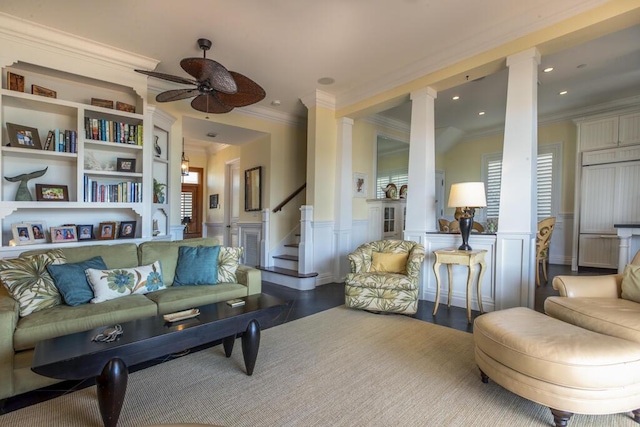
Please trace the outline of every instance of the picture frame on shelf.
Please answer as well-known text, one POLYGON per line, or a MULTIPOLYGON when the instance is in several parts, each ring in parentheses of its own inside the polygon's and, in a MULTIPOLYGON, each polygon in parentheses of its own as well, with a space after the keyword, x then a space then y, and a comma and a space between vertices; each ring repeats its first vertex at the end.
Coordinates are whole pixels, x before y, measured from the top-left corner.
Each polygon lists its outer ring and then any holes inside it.
POLYGON ((77 236, 77 230, 75 225, 64 225, 66 226, 53 227, 52 226, 50 230, 52 243, 74 242, 78 241, 77 236))
POLYGON ((122 221, 119 228, 118 237, 120 239, 133 238, 135 237, 136 227, 137 222, 135 221, 122 221))
POLYGON ((116 101, 116 108, 117 110, 131 113, 135 113, 136 107, 133 105, 118 101, 116 101))
POLYGON ((47 97, 52 98, 57 98, 57 92, 47 88, 33 84, 32 85, 32 94, 35 95, 47 97))
POLYGON ((134 158, 117 158, 117 162, 116 169, 119 172, 127 172, 134 173, 136 170, 136 159, 134 158))
POLYGON ((66 185, 48 184, 36 184, 36 201, 57 202, 64 201, 69 202, 68 188, 66 185))
POLYGON ((14 147, 42 150, 42 146, 40 140, 38 130, 32 127, 11 123, 6 123, 9 140, 9 146, 14 147))
POLYGON ((7 74, 7 86, 9 90, 15 91, 24 92, 24 87, 25 83, 24 76, 19 75, 8 71, 7 74))
POLYGON ((25 223, 15 223, 11 226, 13 238, 15 245, 24 245, 33 244, 33 236, 30 230, 29 224, 25 223))
POLYGON ((111 109, 115 108, 114 107, 114 103, 112 100, 108 100, 95 98, 91 98, 91 105, 94 106, 111 109))
POLYGON ((47 243, 47 239, 46 235, 47 225, 45 221, 31 221, 26 223, 29 227, 33 243, 47 243))
POLYGON ((78 241, 89 240, 93 240, 93 225, 77 225, 77 233, 78 241))
POLYGON ((96 235, 96 239, 101 240, 111 240, 115 239, 116 229, 116 222, 101 222, 98 227, 96 235))

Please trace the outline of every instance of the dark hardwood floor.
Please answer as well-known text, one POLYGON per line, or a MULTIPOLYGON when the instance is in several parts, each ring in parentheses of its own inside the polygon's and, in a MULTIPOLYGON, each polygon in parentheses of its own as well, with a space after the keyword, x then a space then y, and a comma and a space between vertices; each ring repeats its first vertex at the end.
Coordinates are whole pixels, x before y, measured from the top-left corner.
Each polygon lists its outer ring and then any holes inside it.
MULTIPOLYGON (((340 305, 344 304, 344 283, 334 283, 323 285, 308 291, 299 291, 263 281, 263 292, 291 301, 289 308, 276 320, 275 325, 281 324, 314 314, 340 305)), ((95 384, 92 378, 84 381, 67 381, 45 388, 0 401, 0 415, 43 401, 87 387, 95 384)), ((472 324, 467 323, 466 309, 459 307, 447 308, 445 303, 441 305, 436 316, 432 316, 433 302, 420 300, 418 311, 413 317, 420 320, 472 333, 472 324)), ((543 312, 544 299, 549 296, 558 294, 551 286, 552 279, 557 275, 595 275, 616 273, 612 270, 592 269, 582 269, 576 273, 572 272, 569 266, 559 265, 549 265, 549 281, 545 283, 543 279, 541 285, 535 289, 535 310, 543 312)), ((151 366, 187 354, 171 355, 131 368, 131 372, 151 366)), ((197 351, 220 343, 215 343, 192 350, 197 351)), ((480 313, 473 310, 472 317, 477 317, 480 313)))

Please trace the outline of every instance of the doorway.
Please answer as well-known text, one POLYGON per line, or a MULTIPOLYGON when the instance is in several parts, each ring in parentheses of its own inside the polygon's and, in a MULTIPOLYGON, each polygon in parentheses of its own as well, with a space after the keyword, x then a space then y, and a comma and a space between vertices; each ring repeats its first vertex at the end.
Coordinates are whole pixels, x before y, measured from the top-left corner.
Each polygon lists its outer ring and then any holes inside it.
POLYGON ((190 167, 188 175, 182 177, 180 215, 181 223, 184 227, 183 239, 197 238, 202 237, 202 196, 203 192, 202 187, 203 168, 190 167))
POLYGON ((226 171, 225 182, 227 183, 226 194, 226 198, 229 202, 226 204, 225 211, 225 226, 226 224, 225 243, 226 246, 235 247, 239 246, 238 226, 240 207, 239 197, 240 185, 240 171, 239 158, 226 164, 226 171))

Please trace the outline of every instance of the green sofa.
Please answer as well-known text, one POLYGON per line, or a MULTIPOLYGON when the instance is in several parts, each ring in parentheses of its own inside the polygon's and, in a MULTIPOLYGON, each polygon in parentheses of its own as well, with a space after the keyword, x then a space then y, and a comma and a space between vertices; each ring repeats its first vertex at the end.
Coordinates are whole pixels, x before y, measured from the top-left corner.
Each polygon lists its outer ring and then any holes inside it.
MULTIPOLYGON (((254 294, 261 293, 261 276, 259 270, 241 265, 237 266, 235 274, 237 283, 219 283, 215 285, 183 286, 173 286, 180 246, 211 246, 217 244, 217 240, 208 238, 179 241, 150 241, 139 244, 129 243, 110 245, 95 245, 63 248, 67 263, 81 262, 100 255, 108 268, 129 268, 152 263, 157 260, 161 261, 163 279, 166 289, 141 295, 129 295, 96 304, 84 304, 76 306, 58 305, 35 312, 20 318, 18 304, 9 294, 4 286, 0 286, 0 399, 6 398, 50 385, 60 381, 35 374, 30 370, 35 346, 38 341, 77 332, 151 316, 164 314, 254 294)), ((22 252, 21 257, 38 254, 44 250, 22 252)))

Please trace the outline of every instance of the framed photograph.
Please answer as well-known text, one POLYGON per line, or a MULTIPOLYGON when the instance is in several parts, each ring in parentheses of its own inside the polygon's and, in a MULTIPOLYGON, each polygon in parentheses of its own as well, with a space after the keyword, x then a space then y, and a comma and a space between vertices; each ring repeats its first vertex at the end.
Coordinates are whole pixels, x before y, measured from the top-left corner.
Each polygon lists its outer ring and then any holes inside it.
POLYGON ((360 198, 367 198, 367 174, 363 173, 355 172, 353 175, 353 197, 360 198))
POLYGON ((75 225, 64 225, 66 226, 53 227, 52 226, 50 230, 52 243, 71 242, 77 241, 77 230, 75 225))
POLYGON ((208 208, 213 209, 217 209, 218 207, 219 194, 214 194, 209 196, 210 207, 208 208))
POLYGON ((122 172, 135 172, 136 170, 136 159, 134 158, 117 158, 117 171, 122 172))
POLYGON ((116 103, 116 109, 120 111, 130 112, 131 113, 135 113, 135 111, 136 107, 133 105, 118 101, 116 103))
POLYGON ((92 240, 93 238, 93 225, 77 225, 77 237, 79 241, 84 240, 92 240))
POLYGON ((120 224, 118 236, 119 239, 129 238, 133 238, 135 237, 136 225, 136 221, 122 221, 120 224))
POLYGON ((262 189, 261 182, 261 171, 262 167, 259 166, 245 171, 245 211, 259 211, 262 209, 261 204, 262 189))
POLYGON ((114 107, 114 102, 111 100, 107 100, 95 98, 91 98, 91 104, 92 106, 96 106, 104 108, 113 109, 114 107))
POLYGON ((32 94, 47 97, 53 98, 57 98, 57 92, 37 85, 32 84, 32 94))
POLYGON ((24 87, 25 83, 24 76, 18 75, 11 72, 7 72, 7 85, 9 90, 24 92, 24 87))
POLYGON ((34 149, 42 149, 38 131, 36 128, 10 123, 6 123, 9 139, 10 146, 15 147, 34 149))
POLYGON ((116 223, 114 222, 101 222, 98 227, 96 235, 96 239, 101 240, 111 240, 115 239, 116 223))
POLYGON ((25 223, 16 223, 12 224, 12 228, 13 240, 16 245, 25 245, 34 243, 32 238, 32 234, 30 233, 30 229, 29 224, 25 223))
POLYGON ((46 234, 47 226, 45 221, 33 221, 27 223, 29 227, 33 243, 46 243, 47 241, 46 234))
POLYGON ((66 185, 44 184, 36 184, 36 201, 49 201, 53 202, 58 201, 69 201, 68 188, 66 185))

